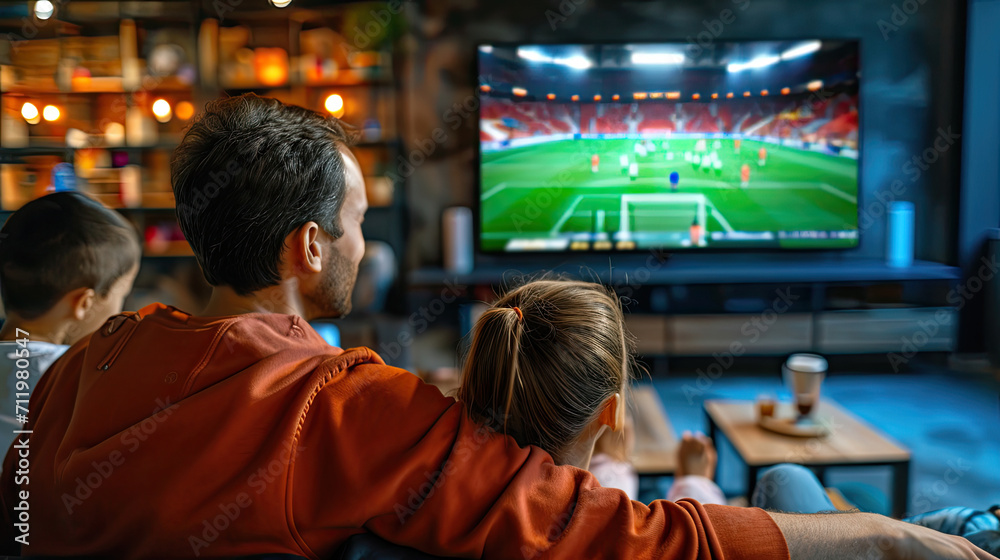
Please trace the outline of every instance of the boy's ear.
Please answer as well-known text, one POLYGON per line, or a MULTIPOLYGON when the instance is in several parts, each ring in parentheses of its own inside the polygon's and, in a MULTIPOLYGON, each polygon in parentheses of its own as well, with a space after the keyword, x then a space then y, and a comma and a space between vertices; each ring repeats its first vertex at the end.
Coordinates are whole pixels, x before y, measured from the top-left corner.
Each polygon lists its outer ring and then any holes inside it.
POLYGON ((79 288, 72 291, 67 295, 70 305, 71 314, 74 319, 81 321, 85 319, 95 303, 96 297, 96 292, 91 288, 79 288))
POLYGON ((619 431, 624 425, 624 400, 620 393, 616 393, 607 399, 604 404, 598 421, 602 425, 607 425, 613 431, 619 431))

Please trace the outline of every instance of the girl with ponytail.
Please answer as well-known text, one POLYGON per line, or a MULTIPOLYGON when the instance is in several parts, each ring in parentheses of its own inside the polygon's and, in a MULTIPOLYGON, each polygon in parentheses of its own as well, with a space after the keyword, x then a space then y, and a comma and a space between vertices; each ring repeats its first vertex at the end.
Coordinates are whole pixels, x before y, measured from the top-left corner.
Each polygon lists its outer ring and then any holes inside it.
MULTIPOLYGON (((536 280, 509 291, 482 315, 473 331, 457 397, 471 419, 511 436, 522 446, 535 445, 550 453, 555 463, 590 468, 602 485, 619 488, 635 499, 639 480, 628 459, 631 452, 630 424, 626 416, 625 395, 635 367, 632 338, 626 328, 622 309, 614 293, 599 284, 564 280, 536 280)), ((688 496, 705 503, 725 503, 724 495, 710 478, 715 469, 715 449, 705 435, 685 433, 678 451, 678 473, 667 499, 674 501, 688 496)))
POLYGON ((472 419, 513 437, 520 446, 535 445, 549 452, 556 463, 588 468, 596 440, 607 430, 620 431, 625 421, 625 393, 634 363, 632 357, 632 339, 625 329, 623 312, 615 296, 601 285, 577 281, 539 280, 525 284, 507 293, 482 315, 475 327, 463 370, 458 399, 472 419))

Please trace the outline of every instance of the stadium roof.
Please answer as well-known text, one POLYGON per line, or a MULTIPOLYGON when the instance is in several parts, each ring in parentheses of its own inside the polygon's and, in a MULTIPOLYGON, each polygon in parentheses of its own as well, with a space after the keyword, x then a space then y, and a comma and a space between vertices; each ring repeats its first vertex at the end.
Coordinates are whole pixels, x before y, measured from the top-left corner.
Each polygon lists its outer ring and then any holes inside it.
POLYGON ((712 93, 743 95, 747 91, 756 96, 764 92, 777 94, 786 88, 791 93, 804 91, 817 85, 841 84, 856 81, 858 72, 858 43, 854 41, 794 41, 720 42, 702 46, 695 43, 552 45, 483 45, 479 47, 480 85, 486 85, 496 95, 509 95, 517 87, 522 97, 542 99, 553 93, 556 99, 567 100, 574 94, 585 100, 599 94, 604 101, 611 101, 615 94, 631 101, 634 92, 671 92, 679 95, 681 99, 690 99, 696 94, 707 101, 712 93))

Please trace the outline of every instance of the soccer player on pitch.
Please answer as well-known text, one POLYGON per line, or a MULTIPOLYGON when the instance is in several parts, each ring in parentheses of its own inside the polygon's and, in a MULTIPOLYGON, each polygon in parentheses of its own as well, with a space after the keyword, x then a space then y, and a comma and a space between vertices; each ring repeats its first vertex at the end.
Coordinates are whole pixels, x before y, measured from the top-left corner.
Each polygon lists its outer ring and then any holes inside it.
POLYGON ((766 165, 767 152, 766 148, 762 146, 758 153, 758 164, 760 168, 766 165))
POLYGON ((675 171, 669 175, 669 180, 671 187, 671 192, 678 192, 679 177, 679 173, 675 171))
POLYGON ((701 245, 702 235, 702 228, 698 221, 697 213, 692 223, 689 230, 690 240, 691 244, 695 246, 701 245))
POLYGON ((741 187, 746 189, 749 185, 750 173, 750 168, 749 164, 744 163, 741 169, 741 187))
POLYGON ((598 154, 593 154, 591 160, 592 173, 597 173, 599 170, 599 159, 600 159, 598 154))

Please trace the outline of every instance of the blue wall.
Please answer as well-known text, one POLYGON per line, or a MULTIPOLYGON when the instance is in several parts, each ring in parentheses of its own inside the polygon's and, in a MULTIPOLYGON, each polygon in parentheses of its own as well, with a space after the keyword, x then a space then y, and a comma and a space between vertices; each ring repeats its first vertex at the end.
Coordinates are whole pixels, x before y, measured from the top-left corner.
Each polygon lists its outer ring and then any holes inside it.
MULTIPOLYGON (((962 186, 959 210, 960 214, 958 248, 959 262, 968 276, 976 275, 981 265, 980 260, 988 229, 1000 227, 1000 33, 1000 0, 972 0, 969 1, 965 104, 965 121, 963 139, 962 186)), ((986 349, 985 324, 988 313, 997 314, 997 309, 987 309, 982 304, 967 306, 963 311, 960 324, 958 351, 977 352, 986 349)))

